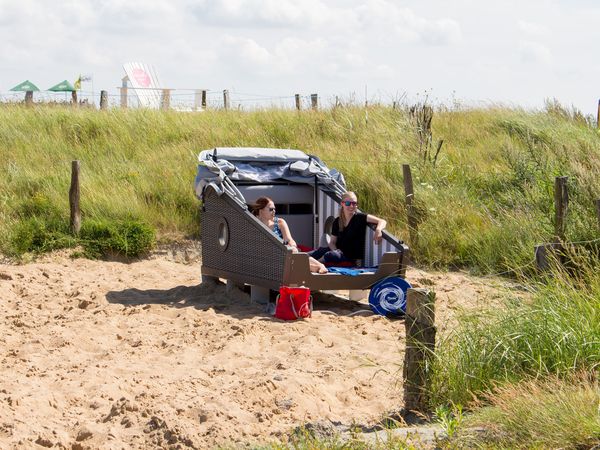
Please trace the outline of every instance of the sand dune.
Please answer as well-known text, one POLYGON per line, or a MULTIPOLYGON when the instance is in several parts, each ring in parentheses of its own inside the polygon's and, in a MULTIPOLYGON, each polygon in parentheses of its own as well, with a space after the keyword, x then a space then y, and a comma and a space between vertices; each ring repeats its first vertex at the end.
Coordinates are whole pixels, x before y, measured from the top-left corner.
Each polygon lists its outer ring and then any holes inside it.
MULTIPOLYGON (((0 447, 127 448, 173 447, 207 448, 226 443, 230 445, 276 440, 301 424, 320 421, 370 425, 401 406, 401 374, 404 344, 404 323, 369 314, 347 315, 367 308, 367 304, 326 296, 318 297, 312 319, 290 323, 276 320, 265 313, 264 306, 251 303, 247 295, 238 291, 228 293, 223 286, 209 288, 199 284, 200 264, 182 264, 163 257, 130 263, 92 261, 55 255, 27 265, 0 265, 0 346, 2 363, 0 369, 0 447)), ((429 285, 438 292, 438 322, 442 328, 452 327, 454 310, 462 306, 478 307, 493 300, 497 290, 460 274, 429 274, 412 269, 407 278, 415 285, 429 285)))

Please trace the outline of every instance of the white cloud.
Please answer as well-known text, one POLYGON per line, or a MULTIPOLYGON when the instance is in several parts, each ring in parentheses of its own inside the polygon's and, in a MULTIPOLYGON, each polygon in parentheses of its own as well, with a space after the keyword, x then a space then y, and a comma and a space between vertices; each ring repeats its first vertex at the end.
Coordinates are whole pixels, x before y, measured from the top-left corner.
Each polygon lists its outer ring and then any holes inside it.
POLYGON ((545 46, 539 43, 530 41, 521 41, 519 44, 519 53, 523 61, 529 63, 539 63, 548 64, 552 62, 552 54, 550 50, 545 46))
POLYGON ((268 50, 260 45, 254 40, 246 38, 238 38, 230 36, 225 39, 225 44, 224 48, 227 54, 231 57, 245 65, 259 67, 269 65, 272 58, 272 56, 268 50))
POLYGON ((521 31, 529 35, 534 36, 541 36, 547 34, 548 30, 546 26, 537 23, 520 20, 518 22, 518 26, 521 31))
POLYGON ((444 45, 459 42, 462 37, 460 25, 455 20, 447 18, 437 19, 426 19, 415 14, 411 9, 399 7, 394 3, 387 0, 370 0, 355 10, 365 31, 378 34, 383 41, 399 41, 405 43, 423 43, 431 45, 444 45))
POLYGON ((190 10, 201 23, 216 26, 236 27, 240 26, 251 27, 277 27, 317 25, 322 23, 330 14, 330 10, 325 4, 318 0, 306 0, 302 1, 286 0, 204 0, 190 6, 190 10))

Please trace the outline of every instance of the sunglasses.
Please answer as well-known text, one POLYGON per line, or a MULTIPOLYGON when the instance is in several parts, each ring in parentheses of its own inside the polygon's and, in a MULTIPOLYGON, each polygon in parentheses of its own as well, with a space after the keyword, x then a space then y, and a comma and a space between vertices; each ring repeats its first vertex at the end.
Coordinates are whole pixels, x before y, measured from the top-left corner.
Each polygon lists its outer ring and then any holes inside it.
POLYGON ((276 210, 276 208, 272 207, 274 208, 268 208, 269 212, 275 212, 276 210))
POLYGON ((344 205, 348 207, 351 206, 356 206, 359 204, 355 201, 351 201, 347 200, 343 202, 344 205))

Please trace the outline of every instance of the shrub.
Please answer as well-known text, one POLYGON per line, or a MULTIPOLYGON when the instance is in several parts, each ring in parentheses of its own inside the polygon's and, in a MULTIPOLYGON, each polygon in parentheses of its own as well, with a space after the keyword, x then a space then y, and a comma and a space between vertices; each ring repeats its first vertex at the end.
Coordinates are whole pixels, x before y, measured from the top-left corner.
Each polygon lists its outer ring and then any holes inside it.
POLYGON ((96 258, 112 254, 116 254, 128 257, 137 257, 146 253, 154 246, 155 240, 155 232, 151 227, 141 222, 131 219, 114 222, 95 220, 85 221, 82 225, 80 233, 80 241, 85 251, 85 255, 89 257, 96 258))
POLYGON ((28 252, 40 253, 58 249, 71 247, 76 244, 76 239, 69 235, 67 223, 55 218, 49 218, 31 217, 17 223, 12 231, 10 239, 10 253, 16 255, 21 255, 28 252))

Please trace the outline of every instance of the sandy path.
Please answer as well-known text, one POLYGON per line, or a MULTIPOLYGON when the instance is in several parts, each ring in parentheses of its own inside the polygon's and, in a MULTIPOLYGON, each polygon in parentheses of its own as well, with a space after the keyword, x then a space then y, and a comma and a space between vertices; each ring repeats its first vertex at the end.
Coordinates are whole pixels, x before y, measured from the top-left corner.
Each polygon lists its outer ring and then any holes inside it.
MULTIPOLYGON (((207 448, 224 443, 267 442, 304 423, 319 421, 371 424, 402 405, 400 379, 403 356, 404 323, 370 315, 345 316, 366 306, 360 303, 323 298, 316 305, 312 319, 289 324, 272 318, 240 291, 228 295, 222 287, 209 289, 199 285, 199 264, 185 265, 161 258, 127 264, 55 257, 25 265, 0 265, 0 448, 52 446, 71 448, 140 448, 173 446, 207 448)), ((443 329, 451 325, 454 310, 462 305, 475 308, 492 300, 497 291, 458 274, 429 274, 412 270, 407 278, 415 285, 429 284, 438 291, 438 322, 443 329)))

